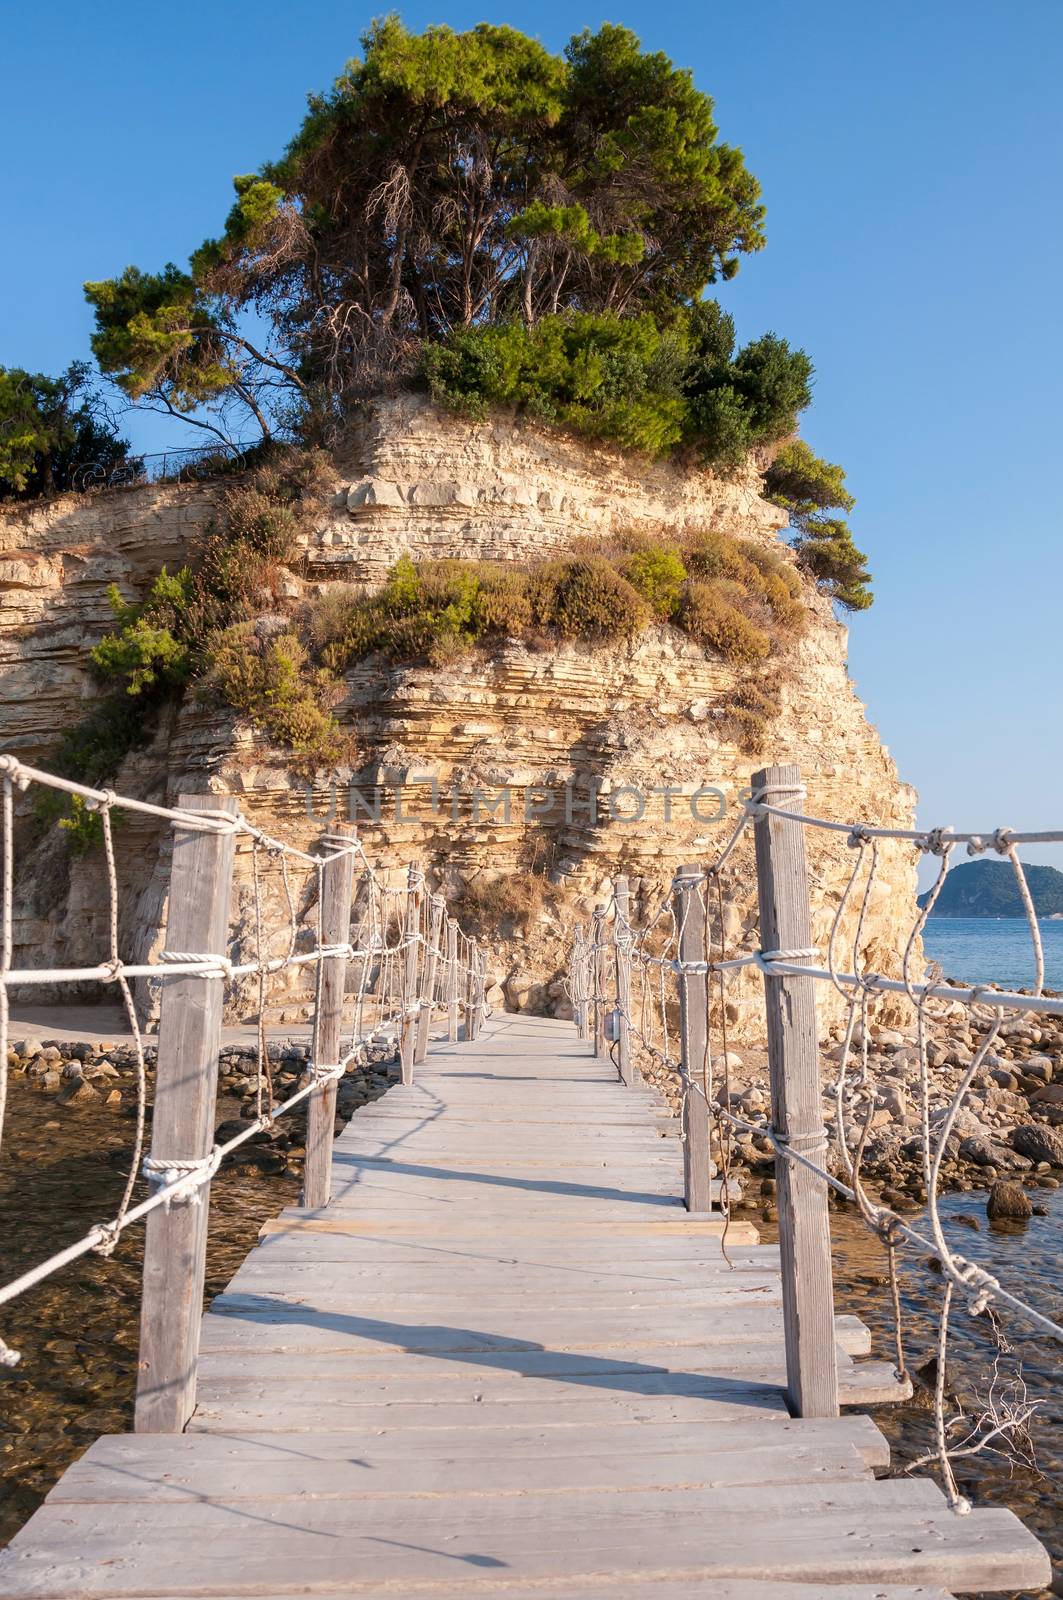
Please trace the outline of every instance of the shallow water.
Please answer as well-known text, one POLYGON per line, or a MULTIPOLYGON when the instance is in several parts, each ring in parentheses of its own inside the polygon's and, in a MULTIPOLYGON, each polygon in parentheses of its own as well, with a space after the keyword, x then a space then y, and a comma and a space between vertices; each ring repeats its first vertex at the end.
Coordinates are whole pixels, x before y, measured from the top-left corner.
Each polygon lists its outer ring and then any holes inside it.
MULTIPOLYGON (((971 982, 995 983, 1008 989, 1033 986, 1035 973, 1030 932, 1025 919, 962 918, 930 917, 924 930, 923 943, 928 958, 939 963, 947 975, 971 982)), ((1063 989, 1063 920, 1043 920, 1040 925, 1045 962, 1045 984, 1052 989, 1063 989)))
MULTIPOLYGON (((144 1228, 137 1224, 124 1233, 112 1258, 88 1255, 0 1311, 0 1335, 23 1354, 18 1367, 0 1370, 0 1545, 12 1537, 65 1469, 100 1434, 132 1429, 144 1228)), ((132 1122, 121 1112, 102 1107, 65 1108, 17 1080, 11 1084, 0 1174, 0 1283, 83 1235, 88 1226, 113 1214, 121 1197, 132 1134, 132 1122)), ((299 1181, 285 1176, 243 1176, 234 1171, 220 1173, 212 1185, 209 1231, 207 1293, 209 1298, 225 1286, 257 1239, 260 1223, 297 1199, 299 1181)), ((217 1120, 239 1114, 239 1102, 221 1095, 217 1120)))
MULTIPOLYGON (((1004 1506, 1014 1510, 1045 1544, 1053 1560, 1055 1587, 1038 1595, 1063 1593, 1063 1344, 1005 1311, 1000 1322, 1011 1352, 1000 1357, 999 1372, 1004 1379, 1021 1372, 1030 1401, 1041 1402, 1030 1429, 1038 1470, 1014 1465, 994 1454, 973 1455, 955 1463, 958 1486, 975 1504, 1004 1506)), ((993 1272, 1001 1283, 1059 1322, 1063 1317, 1060 1265, 1063 1256, 1063 1191, 1030 1191, 1051 1213, 1022 1224, 988 1224, 985 1215, 986 1194, 975 1192, 944 1196, 942 1211, 950 1247, 993 1272), (956 1221, 960 1216, 978 1221, 978 1232, 956 1221)), ((885 1250, 852 1211, 831 1213, 836 1311, 856 1314, 872 1329, 874 1357, 889 1360, 895 1349, 885 1250)), ((973 1421, 979 1416, 992 1373, 996 1350, 989 1319, 969 1317, 962 1300, 954 1295, 946 1382, 973 1421)), ((906 1366, 915 1375, 935 1354, 943 1281, 927 1265, 930 1255, 908 1247, 902 1258, 902 1305, 906 1366)), ((933 1449, 933 1417, 928 1390, 916 1379, 916 1399, 908 1405, 871 1408, 876 1422, 891 1442, 895 1473, 933 1449)), ((757 1222, 766 1241, 778 1237, 773 1223, 757 1222)), ((932 1465, 919 1470, 937 1476, 932 1465)), ((1022 1590, 1023 1600, 1035 1592, 1022 1590)))

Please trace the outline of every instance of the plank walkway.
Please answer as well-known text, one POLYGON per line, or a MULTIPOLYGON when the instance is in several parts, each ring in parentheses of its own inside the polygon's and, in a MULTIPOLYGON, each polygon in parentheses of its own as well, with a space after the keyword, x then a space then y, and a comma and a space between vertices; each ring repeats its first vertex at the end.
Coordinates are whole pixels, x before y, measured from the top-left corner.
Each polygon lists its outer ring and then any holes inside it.
MULTIPOLYGON (((875 1480, 889 1462, 886 1441, 866 1415, 824 1421, 791 1419, 784 1404, 778 1258, 747 1222, 732 1226, 724 1259, 720 1220, 692 1220, 681 1205, 682 1149, 662 1101, 646 1086, 626 1090, 565 1024, 503 1016, 489 1021, 475 1045, 435 1045, 412 1088, 397 1087, 355 1116, 334 1146, 334 1202, 317 1213, 292 1208, 262 1229, 262 1240, 204 1319, 196 1412, 185 1434, 103 1437, 72 1467, 0 1559, 0 1596, 141 1600, 310 1595, 588 1600, 944 1600, 948 1591, 1036 1589, 1050 1580, 1043 1549, 1009 1512, 992 1509, 957 1518, 928 1479, 875 1480)), ((843 1317, 837 1322, 839 1371, 846 1403, 897 1395, 891 1368, 870 1360, 863 1325, 843 1317)))

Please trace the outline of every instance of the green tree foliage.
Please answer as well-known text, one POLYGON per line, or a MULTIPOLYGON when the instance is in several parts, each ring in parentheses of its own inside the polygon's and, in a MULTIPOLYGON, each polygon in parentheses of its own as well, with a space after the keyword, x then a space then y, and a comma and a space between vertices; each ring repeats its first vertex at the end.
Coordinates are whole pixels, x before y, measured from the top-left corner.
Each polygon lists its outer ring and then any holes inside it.
POLYGON ((851 511, 856 501, 845 487, 845 473, 841 467, 817 457, 804 441, 794 440, 778 452, 764 477, 767 496, 789 513, 799 562, 843 609, 856 612, 869 608, 873 601, 866 555, 855 545, 848 523, 841 517, 828 515, 833 510, 851 511))
POLYGON ((193 588, 193 575, 187 566, 171 576, 164 567, 154 582, 146 600, 142 604, 127 605, 114 584, 107 593, 118 624, 115 631, 105 636, 89 653, 98 676, 105 681, 118 682, 127 694, 135 697, 184 685, 192 668, 188 639, 182 637, 193 588))
POLYGON ((14 368, 0 368, 0 500, 33 497, 72 488, 75 468, 94 465, 108 471, 129 460, 129 444, 120 437, 103 408, 98 392, 91 385, 87 363, 73 363, 59 379, 14 368))
POLYGON ((734 275, 740 255, 764 244, 760 192, 739 151, 719 141, 711 100, 661 53, 644 52, 632 32, 610 25, 575 36, 561 58, 514 29, 483 24, 461 34, 439 26, 413 35, 393 15, 375 23, 329 94, 312 97, 306 119, 281 160, 235 180, 236 198, 222 233, 193 252, 187 271, 170 265, 155 274, 130 267, 118 278, 86 285, 97 316, 95 354, 130 396, 203 423, 202 407, 247 407, 265 432, 278 408, 295 398, 305 425, 412 367, 423 344, 478 325, 519 319, 529 326, 565 311, 667 320, 676 307, 697 302, 708 283, 734 275), (271 320, 269 346, 247 337, 249 307, 271 320))
POLYGON ((515 321, 456 328, 442 341, 424 346, 421 371, 436 402, 478 417, 493 407, 509 407, 585 435, 658 456, 683 443, 703 461, 729 469, 740 464, 754 445, 773 442, 795 429, 798 413, 810 400, 811 362, 772 334, 734 354, 733 323, 712 300, 690 309, 678 308, 662 329, 650 313, 633 316, 574 312, 543 318, 531 326, 515 321))

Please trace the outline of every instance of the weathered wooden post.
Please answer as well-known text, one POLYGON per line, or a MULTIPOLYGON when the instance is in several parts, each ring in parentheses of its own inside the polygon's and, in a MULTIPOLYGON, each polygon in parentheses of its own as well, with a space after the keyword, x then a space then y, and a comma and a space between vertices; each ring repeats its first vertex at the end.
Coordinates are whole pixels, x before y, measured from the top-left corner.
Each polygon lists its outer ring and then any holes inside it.
POLYGON ((468 950, 468 994, 465 1038, 474 1041, 479 1035, 482 1017, 481 1002, 481 955, 479 941, 470 940, 468 950))
MULTIPOLYGON (((680 1054, 683 1085, 683 1127, 685 1202, 691 1213, 708 1213, 711 1209, 711 1167, 708 1098, 709 1047, 708 1032, 708 972, 680 971, 678 977, 680 1008, 680 1054)), ((673 884, 675 915, 679 931, 679 961, 684 964, 704 964, 706 960, 706 928, 705 905, 700 892, 705 874, 696 862, 681 865, 673 884)))
POLYGON ((590 962, 594 1053, 596 1058, 604 1058, 607 1054, 605 1035, 604 953, 605 943, 604 933, 606 910, 605 905, 600 904, 595 906, 592 916, 591 956, 590 962))
MULTIPOLYGON (((181 1432, 194 1409, 197 1364, 204 1289, 209 1187, 203 1186, 190 1200, 157 1207, 146 1219, 135 1422, 137 1432, 181 1432)), ((151 1154, 157 1175, 164 1180, 169 1162, 176 1177, 183 1163, 205 1162, 212 1151, 224 988, 224 978, 176 975, 162 980, 151 1154)), ((226 954, 236 833, 175 826, 166 933, 167 953, 226 954)), ((180 796, 179 810, 237 813, 236 797, 205 794, 180 796)))
POLYGON ((615 927, 614 931, 616 996, 618 1019, 618 1066, 620 1079, 627 1085, 639 1080, 640 1075, 632 1063, 629 1013, 631 966, 629 922, 630 896, 629 883, 626 875, 619 875, 615 883, 615 927))
POLYGON ((400 1047, 401 1081, 405 1087, 413 1084, 414 1051, 420 1013, 418 985, 421 890, 421 873, 418 864, 412 862, 408 869, 408 884, 404 934, 406 942, 402 993, 403 1009, 400 1030, 400 1047))
POLYGON ((585 1040, 587 1036, 587 1003, 586 996, 587 982, 585 932, 582 923, 574 926, 571 962, 570 985, 573 1007, 573 1017, 577 1030, 577 1035, 580 1040, 585 1040))
MULTIPOLYGON (((332 1152, 338 1083, 334 1077, 316 1087, 307 1102, 306 1150, 302 1202, 303 1207, 326 1207, 331 1197, 332 1152)), ((326 947, 343 947, 349 945, 354 867, 354 851, 336 849, 335 838, 354 839, 355 831, 351 824, 335 824, 329 829, 323 846, 331 853, 321 869, 321 938, 326 947)), ((317 1057, 311 1066, 328 1067, 338 1063, 347 962, 346 954, 323 958, 314 1033, 317 1057)))
POLYGON ((473 1003, 474 1001, 474 1037, 478 1037, 485 1019, 486 971, 487 958, 485 949, 477 943, 475 949, 473 1003))
MULTIPOLYGON (((831 1417, 839 1415, 827 1183, 807 1167, 778 1154, 776 1171, 788 1400, 796 1416, 831 1417)), ((764 976, 773 1131, 777 1140, 823 1168, 826 1164, 826 1140, 822 1112, 814 979, 770 974, 764 976)), ((756 817, 754 829, 762 951, 806 951, 812 943, 804 828, 801 823, 765 815, 756 817)), ((799 808, 802 792, 799 766, 786 765, 761 770, 752 777, 753 792, 781 809, 799 808)))
POLYGON ((415 1063, 423 1062, 426 1058, 433 1015, 433 1006, 440 951, 439 947, 444 908, 442 895, 432 895, 431 900, 431 912, 429 942, 423 973, 423 1002, 419 1020, 414 1059, 415 1063))
POLYGON ((458 930, 456 923, 448 919, 447 927, 448 997, 448 1040, 453 1043, 458 1039, 460 1002, 459 997, 458 930))

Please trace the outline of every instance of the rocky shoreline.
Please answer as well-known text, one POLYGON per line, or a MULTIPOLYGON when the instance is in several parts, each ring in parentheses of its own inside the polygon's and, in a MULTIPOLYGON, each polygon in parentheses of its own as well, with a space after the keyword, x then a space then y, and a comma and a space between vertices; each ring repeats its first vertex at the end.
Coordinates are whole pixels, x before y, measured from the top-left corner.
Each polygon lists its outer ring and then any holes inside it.
MULTIPOLYGON (((991 1216, 1024 1219, 1039 1209, 1026 1191, 1057 1189, 1063 1180, 1063 1019, 1021 1017, 1005 1022, 965 1096, 948 1139, 941 1170, 941 1188, 947 1191, 990 1190, 994 1196, 991 1216)), ((926 1203, 920 1109, 919 1058, 915 1032, 869 1024, 867 1087, 848 1087, 845 1098, 845 1139, 852 1150, 871 1111, 861 1170, 870 1194, 901 1212, 918 1210, 926 1203)), ((931 1134, 942 1125, 956 1091, 988 1031, 988 1025, 962 1015, 937 1026, 928 1044, 931 1134)), ((733 1137, 728 1168, 733 1200, 769 1219, 774 1216, 774 1154, 765 1136, 741 1131, 733 1137)), ((731 1105, 737 1116, 754 1121, 766 1116, 769 1106, 767 1059, 763 1050, 745 1050, 714 1061, 717 1092, 726 1065, 731 1105)), ((830 1169, 842 1176, 833 1083, 842 1052, 841 1029, 835 1029, 821 1052, 830 1169)), ((678 1111, 682 1096, 677 1075, 645 1060, 641 1065, 678 1111)), ((858 1026, 853 1057, 857 1059, 862 1041, 858 1026)), ((832 1205, 847 1202, 832 1194, 832 1205)))
MULTIPOLYGON (((112 1107, 118 1116, 136 1116, 138 1067, 135 1047, 128 1043, 59 1040, 29 1036, 14 1039, 8 1051, 9 1072, 58 1110, 112 1107)), ((255 1173, 301 1178, 305 1153, 305 1101, 268 1128, 261 1129, 224 1160, 223 1169, 246 1175, 255 1173)), ((219 1056, 218 1097, 239 1102, 239 1115, 225 1117, 215 1128, 215 1141, 225 1143, 257 1118, 257 1047, 253 1044, 225 1045, 219 1056)), ((382 1095, 393 1080, 394 1048, 386 1043, 369 1047, 367 1062, 349 1070, 337 1086, 337 1131, 359 1107, 382 1095)), ((274 1103, 282 1102, 299 1086, 310 1056, 310 1044, 291 1041, 271 1042, 267 1048, 274 1103)), ((153 1096, 156 1044, 146 1039, 144 1049, 149 1107, 153 1096)))

